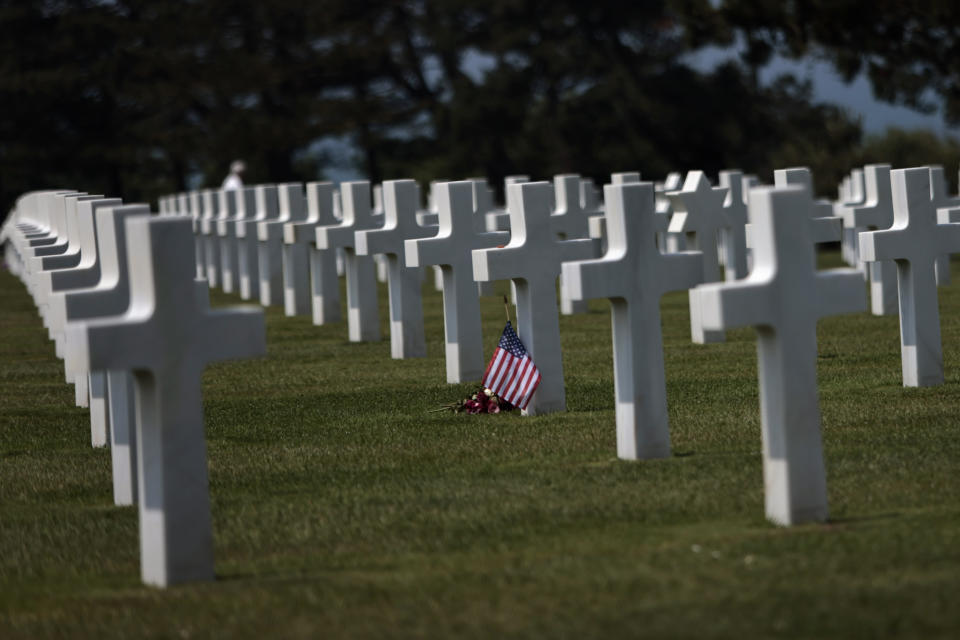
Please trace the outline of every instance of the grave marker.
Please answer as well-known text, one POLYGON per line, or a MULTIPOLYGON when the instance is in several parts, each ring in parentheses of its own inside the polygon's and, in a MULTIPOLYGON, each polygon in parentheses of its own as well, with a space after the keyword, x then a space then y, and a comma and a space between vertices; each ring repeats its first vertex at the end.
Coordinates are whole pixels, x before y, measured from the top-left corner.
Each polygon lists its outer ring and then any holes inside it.
POLYGON ((742 172, 734 170, 720 171, 719 178, 719 186, 728 190, 723 206, 724 214, 728 226, 721 228, 721 243, 723 250, 724 277, 726 281, 732 281, 744 278, 748 275, 746 237, 746 226, 748 222, 747 204, 744 195, 743 185, 744 179, 742 172))
POLYGON ((238 259, 235 240, 224 233, 230 228, 235 228, 235 223, 237 216, 239 190, 231 189, 217 191, 219 214, 211 230, 211 236, 216 236, 215 241, 219 244, 221 287, 224 293, 233 293, 238 286, 236 282, 238 273, 238 259))
POLYGON ((221 240, 221 254, 228 252, 233 257, 223 261, 224 287, 225 292, 239 292, 242 299, 250 299, 249 286, 245 296, 241 272, 245 270, 243 263, 248 254, 242 251, 243 242, 237 235, 238 223, 253 218, 255 211, 255 189, 251 187, 242 187, 237 189, 223 190, 220 195, 227 203, 220 205, 231 208, 232 214, 217 221, 216 231, 221 240))
POLYGON ((448 383, 457 383, 480 379, 485 369, 478 291, 475 281, 471 250, 494 246, 507 242, 509 234, 502 232, 479 232, 474 222, 472 183, 468 181, 441 183, 434 188, 435 201, 438 208, 439 230, 434 237, 407 240, 404 244, 407 267, 441 266, 443 281, 443 294, 446 376, 448 383))
POLYGON ((865 261, 894 260, 897 266, 898 281, 903 385, 914 387, 939 385, 944 381, 938 304, 934 263, 938 255, 960 252, 960 224, 939 224, 931 196, 930 173, 927 167, 891 171, 894 223, 890 229, 860 233, 859 237, 861 256, 865 261))
POLYGON ((334 214, 334 185, 330 182, 311 182, 306 185, 306 206, 307 216, 305 222, 289 223, 284 227, 284 240, 286 244, 300 244, 307 248, 308 254, 310 281, 311 311, 313 324, 319 326, 340 321, 340 302, 336 252, 331 250, 320 250, 316 248, 316 227, 335 225, 339 222, 334 214))
POLYGON ((348 334, 350 342, 377 341, 381 339, 377 293, 376 269, 372 256, 358 256, 355 250, 355 232, 378 228, 382 223, 374 218, 371 206, 370 182, 364 181, 341 183, 342 221, 337 224, 316 227, 316 245, 318 250, 342 249, 344 253, 344 269, 346 277, 348 334))
MULTIPOLYGON (((100 279, 93 287, 67 291, 51 298, 51 310, 63 332, 65 378, 69 382, 87 381, 90 373, 82 362, 78 362, 73 350, 69 348, 65 334, 69 327, 68 323, 121 314, 129 307, 130 294, 125 221, 133 217, 149 218, 150 210, 144 203, 101 208, 96 211, 97 249, 100 272, 100 279)), ((132 391, 122 383, 127 371, 107 371, 107 399, 109 407, 106 411, 109 428, 115 505, 133 505, 136 494, 134 431, 134 422, 124 410, 132 401, 132 391)), ((106 440, 106 428, 97 433, 93 430, 102 428, 91 419, 91 440, 95 447, 98 440, 106 440)))
MULTIPOLYGON (((880 230, 892 227, 894 217, 892 201, 890 165, 882 164, 866 165, 862 171, 865 189, 864 197, 859 203, 839 206, 845 229, 880 230)), ((868 264, 868 270, 870 279, 871 313, 878 316, 896 313, 898 306, 898 296, 896 282, 896 264, 892 261, 887 260, 868 264)), ((861 252, 857 248, 854 255, 859 256, 861 252)))
POLYGON ((702 277, 702 254, 698 252, 662 254, 657 247, 657 233, 667 230, 667 219, 656 213, 653 183, 622 182, 606 186, 604 190, 609 247, 601 259, 563 263, 562 272, 574 299, 609 298, 611 303, 616 408, 617 454, 622 459, 662 458, 671 455, 667 408, 660 309, 660 297, 668 291, 689 288, 700 282, 702 277))
POLYGON ((280 214, 278 228, 269 223, 271 230, 275 229, 281 237, 282 245, 282 269, 284 292, 284 308, 286 316, 309 315, 313 312, 310 290, 309 249, 306 243, 286 243, 284 238, 287 225, 307 221, 308 214, 303 186, 299 183, 282 184, 278 190, 278 199, 280 214))
POLYGON ((565 392, 561 351, 557 299, 557 279, 560 275, 562 262, 592 258, 599 248, 596 239, 558 240, 551 226, 552 190, 548 182, 511 185, 508 192, 508 208, 512 232, 510 242, 504 247, 473 250, 473 270, 475 279, 483 281, 511 279, 516 288, 518 334, 542 375, 542 381, 523 413, 533 415, 565 410, 565 392))
MULTIPOLYGON (((934 211, 944 208, 954 208, 960 206, 960 197, 949 196, 943 168, 937 164, 930 167, 931 198, 933 202, 934 211)), ((937 286, 947 286, 951 283, 950 260, 950 255, 939 255, 935 262, 935 270, 937 286)))
POLYGON ((416 182, 412 180, 384 181, 383 189, 385 224, 381 229, 357 231, 355 239, 357 256, 385 255, 387 267, 390 315, 391 356, 396 359, 426 356, 421 290, 421 268, 407 266, 404 256, 404 244, 406 240, 430 237, 437 233, 437 227, 425 228, 417 224, 418 190, 416 182))
POLYGON ((79 362, 88 369, 131 370, 135 377, 136 397, 141 567, 144 583, 160 586, 214 578, 210 511, 201 391, 202 371, 210 361, 259 355, 265 352, 264 321, 262 311, 252 308, 210 310, 205 291, 196 286, 187 258, 190 253, 190 222, 175 218, 135 218, 126 222, 131 305, 123 315, 71 325, 71 345, 79 362))
POLYGON ((201 231, 201 222, 205 215, 203 208, 203 201, 199 191, 194 190, 189 193, 190 212, 192 221, 192 229, 194 236, 195 249, 196 277, 206 279, 206 262, 205 241, 201 231))
POLYGON ((207 189, 200 192, 203 209, 203 216, 200 220, 200 230, 204 240, 204 254, 206 262, 206 279, 210 288, 219 287, 221 283, 220 278, 220 246, 219 239, 215 234, 216 223, 220 213, 219 208, 219 201, 216 190, 207 189))
MULTIPOLYGON (((731 226, 725 217, 724 204, 727 197, 727 190, 721 187, 712 187, 703 171, 689 171, 681 190, 666 192, 674 209, 668 228, 669 233, 682 233, 686 235, 686 247, 699 250, 704 254, 702 282, 715 282, 721 279, 718 254, 718 237, 721 230, 731 226)), ((725 338, 723 332, 707 330, 703 328, 699 310, 696 306, 699 298, 691 293, 689 300, 692 342, 699 344, 722 342, 725 338)))
MULTIPOLYGON (((236 223, 236 233, 238 240, 238 265, 240 276, 240 295, 243 300, 261 300, 261 295, 260 246, 258 235, 258 227, 261 222, 276 220, 279 215, 276 185, 259 185, 254 188, 252 213, 248 208, 246 215, 236 223)), ((266 277, 276 281, 277 266, 275 261, 266 277)), ((251 204, 246 194, 247 188, 243 189, 245 195, 242 200, 245 209, 251 204)))
POLYGON ((814 200, 812 174, 808 167, 797 167, 793 168, 774 170, 775 187, 799 186, 811 195, 812 207, 805 217, 812 218, 812 237, 815 244, 836 242, 841 240, 842 234, 842 218, 835 216, 833 204, 825 200, 814 200))
POLYGON ((786 525, 825 521, 828 515, 825 469, 823 460, 816 376, 817 354, 816 322, 824 316, 860 311, 867 306, 861 273, 849 268, 817 272, 809 213, 813 203, 810 194, 803 187, 761 188, 751 190, 749 207, 755 241, 753 269, 747 278, 734 282, 702 285, 693 290, 699 301, 705 328, 723 330, 753 325, 757 332, 758 370, 762 432, 766 515, 774 523, 786 525))
MULTIPOLYGON (((578 174, 555 175, 554 182, 554 191, 556 207, 550 217, 551 228, 559 240, 590 238, 589 216, 598 212, 583 210, 580 201, 581 178, 578 174)), ((581 299, 574 301, 571 297, 562 275, 560 275, 560 310, 562 314, 567 315, 578 313, 586 313, 589 307, 588 300, 581 299)), ((602 243, 596 242, 598 252, 602 243)))

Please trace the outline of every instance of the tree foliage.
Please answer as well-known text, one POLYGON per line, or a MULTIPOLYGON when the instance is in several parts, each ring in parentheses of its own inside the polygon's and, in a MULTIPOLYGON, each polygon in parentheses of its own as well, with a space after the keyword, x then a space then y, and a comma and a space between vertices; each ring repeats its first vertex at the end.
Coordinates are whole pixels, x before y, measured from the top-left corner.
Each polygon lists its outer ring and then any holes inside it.
MULTIPOLYGON (((801 53, 814 42, 832 43, 823 28, 806 24, 818 16, 838 15, 824 2, 803 13, 799 3, 675 0, 626 3, 610 0, 490 0, 324 1, 281 0, 245 5, 217 0, 70 0, 31 2, 0 0, 0 206, 8 207, 19 192, 61 185, 123 196, 126 200, 148 199, 195 184, 217 185, 232 158, 245 158, 252 182, 319 179, 330 165, 320 141, 347 140, 358 169, 373 180, 407 177, 423 180, 486 175, 495 185, 512 172, 543 178, 562 172, 579 172, 599 179, 613 171, 637 169, 654 179, 671 170, 698 168, 711 172, 734 167, 768 176, 773 166, 811 164, 822 188, 831 189, 862 139, 859 123, 839 107, 813 102, 810 87, 788 76, 761 86, 756 72, 774 50, 801 53), (746 37, 745 59, 702 71, 689 60, 705 46, 725 46, 746 37)), ((834 47, 838 64, 851 64, 840 46, 834 47)))

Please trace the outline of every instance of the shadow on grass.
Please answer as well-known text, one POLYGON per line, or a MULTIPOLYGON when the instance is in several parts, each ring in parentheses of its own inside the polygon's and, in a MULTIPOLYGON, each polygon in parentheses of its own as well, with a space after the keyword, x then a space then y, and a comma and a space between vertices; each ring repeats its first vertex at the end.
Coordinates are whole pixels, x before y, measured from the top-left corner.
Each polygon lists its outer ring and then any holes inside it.
POLYGON ((829 518, 826 525, 843 525, 864 523, 897 519, 901 518, 902 514, 898 512, 890 512, 888 513, 860 516, 849 516, 834 518, 829 518))

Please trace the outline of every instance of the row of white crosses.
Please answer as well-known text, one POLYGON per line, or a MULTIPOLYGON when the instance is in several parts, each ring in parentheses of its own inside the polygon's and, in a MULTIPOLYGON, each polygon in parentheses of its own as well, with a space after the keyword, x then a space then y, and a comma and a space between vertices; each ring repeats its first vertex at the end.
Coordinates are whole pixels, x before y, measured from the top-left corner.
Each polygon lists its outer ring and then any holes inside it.
MULTIPOLYGON (((747 278, 721 284, 704 284, 691 291, 691 311, 697 311, 704 332, 751 325, 757 326, 767 514, 775 523, 790 524, 827 518, 826 493, 816 400, 816 319, 823 315, 860 309, 864 293, 858 272, 816 273, 810 219, 815 211, 808 188, 801 185, 751 191, 750 212, 755 248, 753 269, 747 278)), ((664 457, 670 452, 659 316, 659 296, 668 289, 685 288, 704 280, 704 252, 666 255, 656 249, 657 221, 652 184, 621 184, 606 187, 608 250, 603 259, 564 265, 564 272, 573 284, 578 297, 609 297, 613 304, 613 319, 618 455, 627 458, 664 457)), ((709 191, 701 175, 694 174, 684 186, 689 198, 678 207, 684 226, 711 206, 717 218, 725 195, 709 191)), ((714 236, 709 223, 687 228, 676 223, 675 231, 696 229, 704 238, 693 238, 712 253, 714 236)))
MULTIPOLYGON (((826 517, 826 508, 815 382, 809 362, 815 362, 815 318, 825 314, 862 308, 863 288, 850 289, 855 273, 817 274, 813 265, 813 245, 840 240, 842 224, 833 204, 812 199, 812 179, 807 169, 788 169, 775 173, 775 190, 751 195, 752 224, 746 225, 747 209, 742 188, 748 181, 737 172, 724 172, 720 187, 712 187, 701 172, 690 172, 682 188, 667 192, 673 211, 658 205, 652 185, 643 185, 636 174, 618 175, 606 194, 607 251, 603 259, 579 263, 564 251, 583 251, 581 257, 596 258, 596 239, 567 239, 590 230, 589 215, 574 187, 583 184, 574 176, 558 176, 553 193, 549 184, 517 181, 507 186, 511 241, 477 232, 475 186, 470 182, 436 184, 433 190, 439 225, 436 234, 415 222, 413 188, 408 186, 407 205, 399 207, 398 185, 387 183, 389 232, 382 235, 384 244, 373 245, 374 230, 356 229, 352 219, 336 226, 353 228, 356 253, 377 252, 406 258, 407 266, 443 265, 448 381, 455 382, 477 378, 484 365, 479 340, 479 316, 474 281, 512 280, 517 289, 518 329, 540 369, 549 373, 526 413, 533 414, 562 410, 565 405, 555 282, 562 271, 563 293, 573 302, 599 296, 614 299, 615 383, 617 402, 618 454, 625 458, 661 457, 670 453, 658 301, 663 292, 721 280, 717 249, 722 246, 727 281, 748 292, 768 291, 773 300, 740 307, 722 304, 724 286, 693 289, 689 299, 694 340, 708 342, 728 327, 749 324, 752 310, 758 314, 761 371, 769 515, 774 521, 790 523, 826 517), (784 298, 792 285, 822 303, 796 314, 784 298), (700 247, 700 252, 663 253, 664 232, 686 234, 687 246, 700 247), (814 413, 800 415, 783 396, 785 386, 795 384, 814 413), (781 345, 793 334, 795 322, 806 336, 796 348, 781 345), (754 253, 753 271, 746 277, 748 234, 754 253), (798 248, 778 246, 792 236, 798 248), (642 185, 643 191, 621 189, 627 185, 642 185), (839 298, 832 293, 835 284, 845 291, 839 298), (472 265, 463 260, 472 249, 472 265), (581 218, 564 219, 575 211, 581 218)), ((871 177, 862 199, 848 198, 839 212, 866 212, 882 205, 883 187, 874 185, 871 177)), ((344 209, 359 210, 363 220, 369 210, 369 186, 345 185, 344 209)), ((401 318, 417 312, 405 310, 403 284, 391 288, 391 306, 401 318)), ((330 234, 317 230, 317 250, 350 244, 349 233, 340 244, 321 238, 330 234)), ((856 220, 855 225, 883 226, 882 219, 856 220)), ((399 341, 391 353, 402 353, 399 341)))
MULTIPOLYGON (((201 396, 201 373, 209 361, 263 354, 266 346, 263 313, 257 307, 210 310, 206 280, 198 279, 189 258, 196 253, 191 220, 154 218, 146 205, 122 205, 119 200, 64 191, 30 193, 22 197, 0 236, 7 262, 28 287, 65 363, 66 376, 80 387, 88 380, 92 445, 111 446, 114 500, 117 505, 138 504, 142 577, 145 583, 160 586, 214 578, 211 522, 201 396)), ((216 250, 204 239, 204 259, 216 250)))
MULTIPOLYGON (((572 301, 605 296, 613 301, 618 454, 629 459, 670 455, 658 299, 666 290, 688 288, 704 279, 705 253, 715 255, 716 227, 694 240, 707 251, 668 254, 659 251, 657 234, 671 228, 656 203, 653 185, 627 181, 606 188, 607 251, 601 260, 565 261, 595 255, 597 239, 565 239, 558 234, 548 183, 516 183, 507 190, 512 237, 477 232, 475 182, 443 183, 437 187, 438 229, 416 225, 416 189, 408 180, 385 184, 385 226, 377 231, 366 183, 346 184, 342 220, 333 220, 332 188, 319 184, 308 187, 306 208, 297 188, 282 184, 274 216, 265 204, 272 187, 196 199, 229 214, 218 218, 218 229, 237 223, 233 245, 202 239, 204 273, 219 264, 222 284, 245 269, 225 258, 251 228, 241 222, 239 201, 263 244, 277 238, 268 221, 283 218, 286 245, 304 245, 297 232, 315 222, 316 251, 345 250, 348 279, 373 270, 360 259, 371 252, 388 255, 394 357, 418 353, 418 336, 401 325, 420 310, 411 270, 428 263, 443 265, 445 300, 455 301, 447 315, 448 379, 470 373, 478 334, 461 310, 476 302, 476 280, 512 279, 516 285, 520 332, 541 369, 552 374, 527 413, 541 413, 565 407, 555 282, 561 271, 572 301)), ((156 585, 213 576, 199 375, 206 361, 263 350, 263 317, 252 312, 210 312, 206 302, 206 282, 193 280, 187 256, 192 252, 189 220, 149 220, 145 206, 120 206, 118 201, 72 193, 44 193, 24 197, 21 216, 4 227, 7 262, 25 280, 67 362, 68 376, 93 382, 96 371, 105 372, 91 394, 107 404, 95 388, 108 388, 109 408, 90 412, 110 416, 118 503, 139 495, 144 580, 156 585), (135 379, 137 411, 131 418, 130 371, 135 379)), ((788 170, 776 173, 777 188, 750 191, 750 215, 754 265, 748 278, 694 288, 690 300, 704 332, 757 325, 767 511, 772 520, 786 524, 826 518, 827 509, 815 381, 815 322, 822 315, 857 310, 864 305, 860 275, 852 272, 816 273, 812 246, 837 226, 811 198, 808 175, 788 170)), ((933 268, 935 257, 960 248, 960 225, 948 224, 957 211, 941 208, 928 169, 893 172, 891 229, 874 219, 853 222, 882 228, 859 236, 860 253, 866 261, 895 260, 898 267, 905 384, 935 384, 943 381, 933 268)), ((717 215, 743 200, 730 185, 720 194, 695 173, 677 196, 684 223, 673 228, 690 234, 686 224, 709 202, 717 215)), ((883 168, 868 169, 862 210, 876 208, 885 197, 883 168)), ((300 288, 283 280, 289 312, 297 312, 300 288)), ((356 330, 351 335, 361 340, 367 326, 355 304, 356 330)), ((303 253, 288 260, 294 270, 304 270, 303 253)), ((96 445, 107 440, 103 429, 92 437, 96 445)), ((738 256, 726 255, 729 271, 738 256)))

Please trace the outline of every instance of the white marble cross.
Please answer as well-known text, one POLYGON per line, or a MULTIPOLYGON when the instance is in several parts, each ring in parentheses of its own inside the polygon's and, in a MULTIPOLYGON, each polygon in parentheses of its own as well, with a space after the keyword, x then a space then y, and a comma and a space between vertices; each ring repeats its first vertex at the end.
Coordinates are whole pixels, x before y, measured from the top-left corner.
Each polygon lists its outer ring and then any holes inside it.
MULTIPOLYGON (((592 181, 587 181, 591 183, 589 189, 581 188, 581 201, 585 209, 593 211, 588 220, 588 237, 600 240, 601 252, 605 253, 607 249, 606 228, 606 217, 600 204, 594 199, 592 181)), ((641 182, 641 172, 619 172, 611 174, 611 184, 617 185, 637 183, 641 182)))
POLYGON ((426 356, 421 290, 421 268, 406 266, 404 244, 406 240, 431 237, 437 234, 438 227, 423 227, 417 224, 418 190, 416 182, 412 180, 384 181, 383 186, 385 224, 381 229, 357 231, 355 240, 357 256, 364 256, 379 254, 386 256, 387 265, 390 317, 391 356, 396 359, 426 356))
POLYGON ((279 231, 282 241, 282 271, 284 291, 284 308, 286 316, 291 317, 298 315, 312 315, 312 303, 310 289, 309 248, 305 242, 285 243, 287 225, 308 221, 308 210, 306 204, 304 188, 300 183, 281 184, 278 190, 278 200, 280 215, 278 219, 279 231))
MULTIPOLYGON (((277 220, 279 213, 276 185, 265 184, 254 187, 252 210, 247 210, 245 216, 236 223, 236 233, 238 240, 238 264, 240 284, 240 297, 245 300, 262 301, 261 281, 264 276, 260 271, 260 244, 258 238, 258 227, 261 222, 277 220)), ((266 277, 276 284, 280 268, 274 260, 266 277)), ((244 208, 251 206, 249 200, 244 198, 244 208)))
POLYGON ((284 184, 280 184, 275 187, 274 193, 277 198, 277 217, 256 222, 256 231, 258 242, 258 269, 260 284, 260 303, 264 306, 280 305, 284 302, 283 279, 283 267, 282 246, 283 226, 287 221, 282 216, 279 207, 279 193, 284 188, 284 184))
POLYGON ((894 217, 893 225, 890 229, 860 233, 860 255, 865 261, 896 260, 898 279, 903 385, 914 387, 940 385, 944 380, 938 303, 934 262, 939 255, 960 252, 960 224, 938 224, 936 212, 930 194, 930 173, 927 167, 895 170, 891 173, 894 217))
POLYGON ((720 230, 723 250, 723 258, 725 281, 732 281, 744 278, 748 275, 746 236, 746 226, 748 222, 747 205, 743 189, 743 173, 735 170, 720 171, 719 178, 719 186, 728 190, 723 206, 725 218, 728 225, 720 230))
MULTIPOLYGON (((936 211, 942 208, 955 208, 960 206, 960 197, 950 196, 947 192, 947 186, 943 167, 938 165, 929 166, 930 173, 931 195, 934 210, 936 211)), ((939 255, 935 262, 935 273, 938 286, 947 286, 951 283, 950 260, 950 255, 939 255)))
MULTIPOLYGON (((679 190, 683 185, 683 175, 679 172, 671 172, 665 177, 664 181, 655 183, 657 213, 664 215, 669 220, 673 213, 673 205, 669 193, 679 190)), ((658 235, 658 243, 662 252, 669 253, 686 250, 686 233, 665 232, 658 235)))
POLYGON ((251 299, 248 282, 245 296, 241 273, 244 270, 242 266, 247 254, 242 253, 242 241, 237 235, 238 223, 254 216, 255 212, 255 187, 243 187, 238 189, 222 190, 221 195, 222 200, 221 207, 230 209, 231 215, 217 220, 217 233, 221 240, 221 254, 231 256, 222 262, 223 266, 224 292, 239 292, 242 299, 251 299))
MULTIPOLYGON (((731 226, 726 219, 724 205, 727 195, 727 189, 720 187, 712 187, 703 171, 689 171, 682 189, 666 193, 672 203, 673 213, 668 228, 669 233, 686 233, 686 247, 698 249, 704 254, 702 282, 715 282, 721 280, 718 249, 719 234, 721 230, 731 226)), ((698 298, 690 294, 689 301, 692 342, 699 344, 721 342, 725 339, 724 332, 710 331, 703 328, 699 310, 696 306, 698 298)))
POLYGON ((637 171, 632 171, 630 172, 617 172, 611 174, 611 184, 616 185, 640 183, 641 181, 641 173, 637 171))
POLYGON ((608 245, 603 259, 563 263, 562 273, 574 299, 609 298, 611 302, 618 457, 625 459, 661 458, 670 456, 670 447, 660 308, 660 297, 668 291, 690 288, 702 280, 702 252, 661 254, 657 246, 657 233, 667 230, 667 220, 655 212, 654 184, 621 182, 604 188, 608 237, 608 245))
POLYGON ((220 246, 219 239, 216 235, 216 222, 220 215, 218 191, 211 189, 201 191, 201 197, 203 208, 203 216, 200 221, 200 231, 204 239, 204 254, 206 262, 206 279, 210 288, 221 287, 220 273, 221 268, 220 259, 220 246))
POLYGON ((335 225, 339 222, 334 214, 334 185, 330 182, 312 182, 306 184, 306 206, 307 216, 305 221, 286 224, 284 228, 284 242, 289 245, 298 243, 308 250, 310 282, 311 310, 313 324, 319 326, 340 321, 340 299, 335 250, 320 250, 316 248, 316 227, 335 225))
POLYGON ((62 194, 50 194, 45 198, 57 236, 56 242, 32 248, 25 259, 27 286, 42 316, 46 317, 46 299, 48 292, 41 287, 41 274, 48 270, 75 267, 79 260, 79 238, 76 232, 76 221, 75 212, 78 199, 95 199, 103 196, 90 196, 84 193, 75 192, 62 194))
POLYGON ((214 578, 211 524, 201 391, 202 373, 208 363, 219 360, 260 355, 265 352, 265 332, 263 312, 253 307, 211 310, 204 291, 196 286, 189 262, 191 248, 190 221, 174 218, 137 218, 127 221, 128 264, 131 287, 129 309, 122 315, 73 324, 69 341, 80 362, 90 369, 130 370, 134 373, 136 393, 139 504, 142 577, 145 583, 158 586, 198 580, 210 580, 214 578))
MULTIPOLYGON (((487 231, 487 220, 490 214, 496 213, 493 191, 488 185, 485 178, 471 178, 472 185, 474 216, 474 222, 478 232, 487 231)), ((496 295, 496 282, 476 282, 480 296, 491 296, 496 295)), ((439 276, 442 288, 442 270, 438 267, 434 267, 439 276)))
MULTIPOLYGON (((843 219, 845 229, 880 230, 889 228, 893 223, 893 212, 890 171, 891 167, 885 164, 866 165, 862 171, 864 182, 864 197, 860 202, 853 204, 841 203, 838 209, 843 219)), ((871 304, 871 314, 878 316, 896 313, 898 306, 896 266, 893 261, 887 260, 869 264, 871 304)), ((859 248, 853 254, 859 256, 859 248)))
POLYGON ((440 265, 442 270, 446 369, 447 383, 457 383, 478 380, 482 377, 486 364, 483 358, 483 351, 480 308, 471 253, 473 249, 497 246, 507 242, 509 234, 505 232, 479 232, 474 222, 472 185, 470 181, 440 183, 434 190, 436 204, 438 208, 439 230, 434 237, 408 240, 404 243, 407 267, 440 265))
POLYGON ((75 267, 45 271, 39 274, 41 288, 46 292, 46 321, 49 331, 49 337, 55 341, 55 352, 58 357, 63 357, 63 331, 65 320, 61 314, 57 313, 60 307, 59 301, 53 301, 68 291, 95 286, 101 277, 100 263, 97 250, 97 237, 95 217, 97 209, 117 206, 122 204, 121 200, 116 198, 82 200, 77 203, 76 214, 76 224, 81 257, 75 267))
POLYGON ((308 312, 308 283, 307 258, 305 250, 291 250, 292 245, 283 244, 284 225, 290 222, 301 222, 305 216, 305 206, 303 200, 303 186, 299 183, 283 183, 276 186, 278 214, 276 218, 257 222, 257 234, 259 245, 260 302, 264 306, 283 304, 286 315, 291 316, 308 312), (290 285, 289 294, 286 287, 289 281, 290 285))
POLYGON ((750 191, 749 207, 755 241, 753 269, 747 278, 734 282, 702 285, 696 288, 705 328, 724 330, 748 326, 756 327, 766 513, 766 517, 781 526, 825 521, 828 515, 825 466, 823 459, 817 386, 817 320, 827 316, 864 310, 867 303, 861 273, 852 269, 817 271, 809 212, 813 204, 810 194, 800 186, 781 188, 758 188, 750 191))
POLYGON ((238 258, 235 240, 224 233, 231 226, 230 221, 235 221, 237 216, 238 196, 241 192, 234 189, 225 189, 216 192, 219 213, 211 230, 211 236, 217 236, 215 241, 219 244, 221 288, 225 293, 233 293, 238 287, 236 282, 238 275, 238 258))
MULTIPOLYGON (((848 207, 862 205, 865 200, 865 181, 863 169, 855 167, 845 179, 841 187, 840 200, 836 206, 841 212, 848 207)), ((864 269, 863 264, 859 258, 858 234, 866 229, 860 228, 851 228, 844 226, 841 244, 841 255, 846 263, 859 269, 864 269)))
MULTIPOLYGON (((485 230, 489 232, 501 231, 510 232, 510 219, 509 212, 505 210, 495 210, 486 215, 485 230)), ((509 191, 510 185, 530 182, 530 177, 527 175, 512 175, 504 177, 504 193, 506 199, 506 193, 509 191)))
POLYGON ((376 341, 381 340, 377 291, 376 268, 372 256, 358 256, 355 250, 355 235, 357 231, 379 228, 381 224, 380 220, 374 218, 371 203, 371 184, 367 181, 343 182, 340 189, 342 204, 342 220, 337 224, 316 227, 316 249, 331 251, 342 248, 344 255, 344 265, 347 294, 348 337, 351 342, 376 341))
MULTIPOLYGON (((559 240, 590 238, 590 217, 598 212, 584 210, 580 202, 581 178, 578 174, 563 174, 554 177, 554 192, 556 207, 550 218, 551 227, 559 240)), ((587 312, 589 307, 588 300, 573 300, 561 274, 560 281, 560 312, 565 315, 587 312)), ((599 252, 601 243, 597 243, 597 249, 599 252)))
MULTIPOLYGON (((102 208, 96 212, 97 247, 100 276, 98 282, 92 287, 67 291, 51 298, 51 311, 63 332, 65 377, 68 382, 77 383, 96 378, 94 387, 100 388, 103 372, 91 372, 82 362, 78 362, 73 350, 66 343, 66 333, 69 323, 122 314, 129 306, 130 294, 125 221, 133 217, 149 218, 150 210, 147 205, 136 204, 102 208)), ((91 443, 95 446, 105 446, 108 437, 107 420, 109 425, 115 505, 134 504, 136 487, 136 452, 133 446, 133 422, 122 408, 129 405, 132 393, 124 384, 127 371, 107 371, 107 400, 109 404, 105 422, 101 406, 91 406, 91 410, 100 409, 100 415, 91 414, 91 443)))
POLYGON ((541 374, 543 380, 524 411, 524 415, 533 415, 565 410, 565 391, 561 351, 557 297, 557 281, 563 262, 593 258, 599 250, 597 239, 558 240, 551 226, 551 186, 546 181, 511 185, 508 191, 508 208, 512 232, 510 242, 504 247, 473 250, 473 270, 475 279, 483 281, 511 279, 516 287, 518 335, 541 374))
POLYGON ((194 236, 195 248, 196 278, 206 279, 206 266, 205 241, 201 229, 202 221, 205 216, 203 208, 203 201, 199 190, 193 190, 188 193, 189 212, 192 222, 192 229, 194 236))
POLYGON ((812 173, 808 167, 796 167, 786 169, 774 170, 774 186, 778 187, 797 186, 806 190, 811 195, 812 207, 805 217, 812 218, 812 237, 815 244, 837 242, 842 239, 842 218, 835 216, 833 204, 825 200, 814 200, 812 173))

